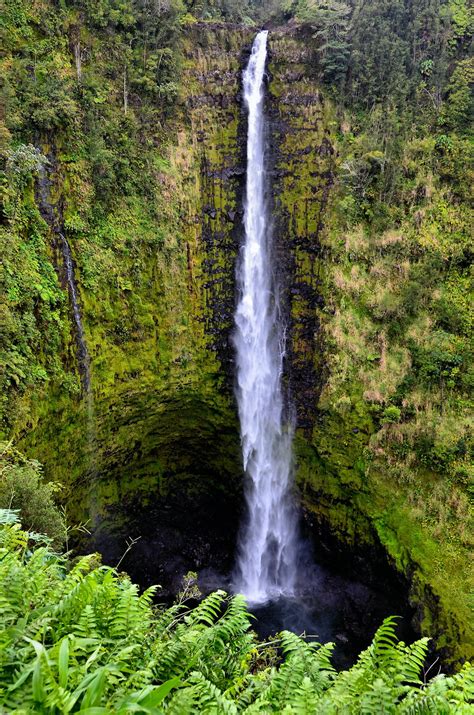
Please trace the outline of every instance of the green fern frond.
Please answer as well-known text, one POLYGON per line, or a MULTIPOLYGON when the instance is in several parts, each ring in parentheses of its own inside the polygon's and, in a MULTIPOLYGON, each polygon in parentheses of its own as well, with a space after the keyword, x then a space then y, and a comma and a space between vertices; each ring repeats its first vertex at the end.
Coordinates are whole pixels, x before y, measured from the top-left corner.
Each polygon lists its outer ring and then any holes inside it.
POLYGON ((315 661, 317 664, 319 670, 326 671, 329 673, 336 673, 335 669, 331 661, 335 647, 335 643, 329 642, 328 643, 321 645, 318 643, 312 644, 312 649, 314 649, 315 655, 315 661))
POLYGON ((436 712, 436 715, 450 715, 451 709, 447 701, 441 698, 434 696, 426 695, 416 699, 416 701, 409 703, 403 703, 399 709, 399 712, 404 715, 432 715, 436 712))
POLYGON ((122 638, 134 631, 143 627, 148 622, 150 615, 146 602, 141 602, 138 593, 138 587, 127 580, 121 584, 119 591, 119 597, 115 605, 114 615, 111 623, 110 632, 113 638, 122 638))
POLYGON ((0 508, 0 525, 5 525, 20 524, 20 510, 18 509, 4 508, 0 508))
POLYGON ((428 650, 429 638, 425 637, 408 646, 399 645, 399 649, 402 653, 401 662, 401 667, 397 675, 401 681, 419 684, 419 677, 424 665, 428 650))
POLYGON ((360 697, 359 704, 360 712, 375 715, 386 713, 391 713, 395 712, 395 703, 393 690, 385 679, 377 678, 371 685, 369 690, 360 697))
POLYGON ((185 623, 189 626, 201 623, 209 626, 214 624, 221 613, 222 608, 225 601, 226 594, 223 590, 219 590, 209 595, 188 615, 184 618, 185 623))
POLYGON ((165 711, 167 715, 194 715, 199 712, 198 707, 198 701, 199 695, 193 688, 187 687, 177 691, 171 698, 167 705, 165 707, 165 711))
POLYGON ((188 681, 195 691, 197 695, 197 702, 198 712, 204 713, 209 712, 216 713, 222 713, 222 715, 237 715, 238 711, 234 702, 226 697, 218 687, 208 680, 199 672, 193 672, 188 681))
POLYGON ((280 667, 278 671, 276 671, 268 689, 265 693, 265 696, 272 704, 281 706, 288 701, 292 693, 299 688, 302 681, 306 674, 306 665, 305 660, 297 655, 286 659, 280 667))
POLYGON ((164 680, 169 676, 178 676, 184 674, 189 660, 189 653, 182 641, 178 639, 176 640, 171 640, 166 643, 160 645, 155 651, 155 656, 157 660, 157 665, 155 669, 155 677, 159 680, 164 680))
POLYGON ((292 632, 288 631, 282 631, 279 635, 281 643, 281 647, 284 654, 287 655, 294 653, 309 655, 317 649, 318 644, 314 643, 307 643, 304 639, 292 632))
POLYGON ((388 616, 383 622, 376 632, 373 638, 372 643, 369 649, 373 658, 373 662, 376 667, 383 666, 387 659, 391 657, 397 644, 398 640, 395 633, 395 627, 399 616, 388 616))
POLYGON ((73 626, 73 632, 78 635, 84 637, 97 637, 98 635, 96 617, 92 605, 89 603, 84 606, 80 615, 78 623, 73 626))
POLYGON ((152 585, 147 589, 143 592, 139 598, 139 606, 144 609, 151 609, 153 604, 153 600, 156 594, 160 587, 156 585, 152 585))

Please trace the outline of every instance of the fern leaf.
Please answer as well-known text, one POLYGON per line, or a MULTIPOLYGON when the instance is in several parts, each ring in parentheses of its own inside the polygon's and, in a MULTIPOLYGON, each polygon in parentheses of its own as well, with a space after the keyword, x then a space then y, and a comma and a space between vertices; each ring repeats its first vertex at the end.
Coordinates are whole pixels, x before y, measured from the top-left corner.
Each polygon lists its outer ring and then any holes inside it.
POLYGON ((191 625, 199 623, 205 624, 209 626, 214 624, 221 612, 226 595, 224 591, 220 590, 212 593, 203 600, 185 619, 186 624, 191 625))

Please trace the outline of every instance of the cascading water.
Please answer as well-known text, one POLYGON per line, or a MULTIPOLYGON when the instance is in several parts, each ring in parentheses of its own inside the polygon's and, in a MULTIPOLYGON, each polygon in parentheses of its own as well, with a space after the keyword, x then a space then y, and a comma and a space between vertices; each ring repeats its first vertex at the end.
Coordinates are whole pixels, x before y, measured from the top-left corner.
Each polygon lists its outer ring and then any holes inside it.
POLYGON ((244 99, 248 112, 247 161, 247 179, 244 212, 245 239, 237 275, 240 295, 235 317, 236 329, 234 338, 237 360, 237 397, 239 412, 244 466, 247 477, 246 497, 248 516, 241 533, 234 589, 244 594, 250 603, 257 604, 282 596, 294 595, 297 571, 298 531, 296 512, 291 495, 292 426, 284 424, 282 388, 281 384, 284 350, 284 331, 280 314, 278 291, 272 267, 272 237, 268 219, 265 144, 264 87, 268 31, 262 31, 256 36, 248 65, 243 74, 244 99))
POLYGON ((76 333, 78 361, 82 371, 82 377, 83 387, 86 394, 90 393, 90 358, 85 340, 85 336, 77 294, 76 280, 74 274, 74 266, 70 246, 63 233, 57 232, 60 240, 66 275, 66 280, 70 297, 76 333))
MULTIPOLYGON (((63 259, 63 267, 74 323, 77 352, 77 358, 80 376, 87 414, 87 438, 90 457, 90 472, 93 477, 96 473, 95 463, 96 437, 94 398, 91 383, 91 361, 87 346, 78 296, 77 286, 74 269, 74 264, 70 246, 64 234, 60 229, 56 208, 51 202, 50 197, 52 182, 44 165, 42 165, 38 177, 38 197, 40 210, 45 220, 55 234, 63 259)), ((91 507, 92 520, 94 523, 96 509, 91 507)), ((50 165, 54 165, 54 157, 51 157, 50 165)), ((38 146, 37 151, 41 152, 38 146)))

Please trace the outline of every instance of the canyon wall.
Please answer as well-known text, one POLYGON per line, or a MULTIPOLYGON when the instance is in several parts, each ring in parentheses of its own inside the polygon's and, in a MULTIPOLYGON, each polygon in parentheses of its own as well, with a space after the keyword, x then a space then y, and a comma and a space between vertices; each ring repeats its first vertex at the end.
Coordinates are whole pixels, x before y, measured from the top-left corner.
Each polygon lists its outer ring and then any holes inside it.
MULTIPOLYGON (((17 396, 11 434, 26 453, 44 463, 46 476, 61 482, 71 523, 85 521, 93 536, 84 544, 98 547, 109 561, 116 562, 124 549, 125 536, 147 535, 134 551, 137 568, 164 579, 173 589, 186 570, 216 565, 223 570, 231 565, 241 506, 241 466, 238 427, 233 394, 233 354, 230 341, 235 300, 235 265, 240 243, 245 159, 245 119, 241 99, 240 78, 254 34, 252 29, 205 24, 191 27, 183 41, 183 72, 179 101, 163 128, 162 145, 154 155, 152 198, 130 197, 109 213, 95 215, 87 160, 78 156, 59 131, 38 140, 42 153, 52 157, 48 169, 52 190, 49 200, 72 252, 91 375, 89 394, 80 385, 74 333, 53 227, 37 222, 47 258, 65 296, 60 308, 66 324, 55 348, 68 381, 51 378, 17 396), (163 570, 152 573, 152 560, 163 570)), ((349 394, 333 399, 330 367, 342 352, 332 337, 331 324, 336 308, 334 296, 336 174, 339 119, 320 87, 305 36, 277 30, 270 34, 267 109, 270 126, 276 266, 284 293, 289 333, 284 378, 297 419, 296 464, 307 530, 320 557, 339 561, 343 569, 366 573, 373 583, 386 568, 400 574, 400 590, 408 586, 419 629, 433 636, 447 658, 460 659, 473 652, 464 587, 447 593, 432 540, 426 538, 419 514, 409 505, 409 489, 393 482, 388 466, 373 465, 367 448, 378 428, 372 409, 355 378, 349 394)), ((36 205, 32 190, 28 197, 32 213, 36 205)))

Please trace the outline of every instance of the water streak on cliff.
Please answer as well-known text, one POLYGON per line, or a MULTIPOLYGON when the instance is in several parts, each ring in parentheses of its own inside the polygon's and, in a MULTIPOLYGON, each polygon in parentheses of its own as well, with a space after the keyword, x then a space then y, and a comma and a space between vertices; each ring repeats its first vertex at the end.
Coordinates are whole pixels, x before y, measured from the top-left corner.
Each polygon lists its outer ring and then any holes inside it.
POLYGON ((77 348, 77 357, 82 386, 85 394, 89 395, 91 386, 90 359, 87 347, 81 313, 79 305, 77 287, 75 277, 73 260, 69 244, 61 230, 57 217, 57 213, 51 202, 50 193, 51 181, 43 165, 38 178, 38 191, 39 207, 43 217, 54 233, 59 242, 59 246, 63 260, 65 278, 72 310, 77 348))
POLYGON ((77 289, 74 272, 74 266, 71 252, 69 244, 65 237, 62 233, 58 233, 61 242, 61 246, 68 289, 74 321, 77 346, 78 363, 80 367, 83 387, 87 394, 90 390, 90 357, 87 348, 82 320, 77 293, 77 289))

